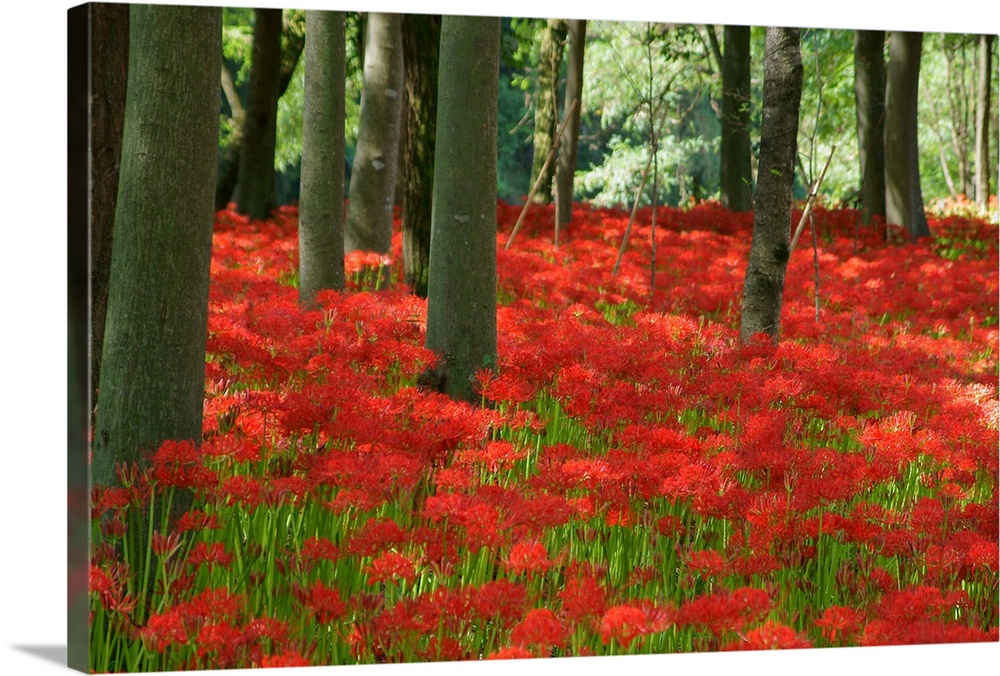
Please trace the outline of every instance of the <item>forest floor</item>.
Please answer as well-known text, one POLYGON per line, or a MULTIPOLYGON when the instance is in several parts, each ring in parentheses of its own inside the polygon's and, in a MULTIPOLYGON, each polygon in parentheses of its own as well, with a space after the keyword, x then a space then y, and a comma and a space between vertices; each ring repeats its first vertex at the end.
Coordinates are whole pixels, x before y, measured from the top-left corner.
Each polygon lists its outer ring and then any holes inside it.
POLYGON ((651 209, 640 210, 616 276, 613 272, 629 214, 578 205, 558 248, 552 244, 552 208, 534 207, 509 248, 504 248, 520 208, 498 205, 498 373, 479 377, 484 406, 468 406, 416 388, 417 376, 435 360, 423 346, 427 304, 399 284, 402 255, 397 231, 391 288, 372 292, 371 268, 381 257, 348 256, 349 290, 320 294, 321 310, 297 307, 296 211, 283 209, 269 222, 249 223, 229 211, 217 215, 211 285, 204 444, 166 443, 127 489, 95 490, 91 622, 92 670, 130 671, 783 648, 998 641, 998 227, 956 213, 929 218, 936 240, 907 243, 896 229, 857 226, 856 211, 817 209, 788 265, 780 343, 739 344, 739 312, 753 218, 705 204, 656 211, 655 257, 651 209), (196 490, 195 502, 179 523, 135 532, 136 515, 170 498, 182 486, 196 490))

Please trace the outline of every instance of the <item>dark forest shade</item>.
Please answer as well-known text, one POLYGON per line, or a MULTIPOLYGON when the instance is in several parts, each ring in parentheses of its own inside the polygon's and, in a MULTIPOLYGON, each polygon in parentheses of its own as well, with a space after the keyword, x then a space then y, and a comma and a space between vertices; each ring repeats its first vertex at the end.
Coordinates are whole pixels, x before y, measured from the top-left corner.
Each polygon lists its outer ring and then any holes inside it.
POLYGON ((861 177, 861 193, 860 198, 863 223, 870 223, 874 217, 885 219, 885 167, 884 154, 886 74, 884 53, 885 45, 885 31, 857 30, 854 39, 855 89, 857 130, 861 177))
POLYGON ((746 26, 725 26, 724 31, 724 49, 722 65, 721 143, 720 148, 720 191, 722 204, 733 211, 749 211, 753 205, 753 190, 751 164, 750 117, 751 107, 750 28, 746 26))
POLYGON ((919 170, 918 126, 918 98, 919 76, 923 34, 918 32, 891 32, 890 37, 890 52, 887 76, 885 144, 886 194, 886 223, 904 226, 913 239, 930 235, 923 203, 919 170))
POLYGON ((404 109, 406 142, 404 146, 401 169, 403 187, 401 212, 404 268, 404 281, 418 297, 426 298, 428 285, 431 227, 431 207, 434 178, 434 153, 436 129, 441 16, 408 14, 402 17, 402 41, 404 52, 405 86, 406 97, 404 109))

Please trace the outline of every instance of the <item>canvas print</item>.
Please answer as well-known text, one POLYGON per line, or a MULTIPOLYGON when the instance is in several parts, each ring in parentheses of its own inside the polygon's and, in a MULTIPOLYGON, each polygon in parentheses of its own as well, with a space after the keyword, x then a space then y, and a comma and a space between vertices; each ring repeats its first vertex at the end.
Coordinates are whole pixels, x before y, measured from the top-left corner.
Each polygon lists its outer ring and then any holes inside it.
POLYGON ((99 673, 467 661, 998 642, 998 371, 997 36, 885 30, 384 13, 359 8, 297 9, 94 3, 69 10, 71 209, 69 663, 78 670, 99 673))

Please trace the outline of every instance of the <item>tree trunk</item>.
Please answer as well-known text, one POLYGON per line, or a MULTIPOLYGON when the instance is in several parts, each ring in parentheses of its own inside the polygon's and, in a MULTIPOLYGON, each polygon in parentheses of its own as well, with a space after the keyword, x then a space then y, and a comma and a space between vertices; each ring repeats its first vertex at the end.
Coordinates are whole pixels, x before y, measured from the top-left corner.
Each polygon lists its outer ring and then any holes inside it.
MULTIPOLYGON (((536 183, 553 145, 558 122, 557 90, 563 50, 567 32, 566 20, 549 19, 542 35, 538 68, 537 88, 535 97, 534 142, 531 178, 531 186, 536 183)), ((538 189, 533 196, 533 202, 547 204, 551 202, 554 167, 549 162, 538 189)))
POLYGON ((388 254, 391 247, 393 209, 398 154, 403 82, 403 52, 399 14, 370 13, 367 18, 363 80, 357 145, 350 178, 348 212, 345 234, 345 251, 370 251, 388 254))
POLYGON ((434 175, 434 168, 441 16, 407 14, 402 17, 406 100, 406 145, 403 165, 402 232, 405 282, 418 297, 426 298, 428 284, 434 175))
POLYGON ((555 183, 556 207, 556 224, 557 232, 571 222, 572 214, 573 186, 578 153, 580 119, 582 108, 582 100, 585 44, 586 40, 586 20, 571 20, 566 23, 570 49, 563 109, 570 117, 568 127, 560 141, 555 183), (571 110, 574 101, 578 104, 571 110))
POLYGON ((983 213, 987 212, 990 193, 990 175, 989 130, 991 106, 992 48, 996 35, 981 35, 979 39, 979 57, 976 118, 975 187, 976 202, 983 213))
POLYGON ((725 26, 724 31, 724 48, 722 64, 722 98, 720 164, 720 185, 722 205, 731 210, 739 212, 749 211, 753 206, 752 196, 753 190, 751 167, 750 121, 750 28, 746 26, 725 26))
POLYGON ((476 401, 475 375, 480 369, 496 367, 497 346, 496 323, 497 274, 496 269, 496 173, 500 19, 446 15, 442 18, 437 129, 426 345, 439 356, 440 389, 454 399, 471 402, 476 401))
POLYGON ((155 449, 165 440, 201 440, 208 296, 218 125, 218 76, 221 65, 221 12, 218 8, 136 5, 130 6, 130 46, 127 97, 109 295, 92 462, 93 482, 102 485, 117 485, 117 463, 148 464, 147 452, 155 449))
MULTIPOLYGON (((243 123, 245 112, 230 71, 224 62, 221 71, 221 83, 224 94, 233 114, 229 122, 231 129, 230 144, 220 160, 216 191, 215 206, 217 210, 227 208, 239 182, 243 123)), ((304 15, 301 10, 288 10, 283 13, 283 25, 281 41, 280 71, 276 101, 280 100, 290 84, 305 45, 304 15)))
POLYGON ((884 57, 885 31, 857 30, 854 36, 855 89, 857 129, 861 178, 861 199, 862 222, 868 225, 874 218, 885 219, 885 163, 884 159, 886 74, 884 57))
POLYGON ((100 371, 114 234, 115 205, 117 197, 127 81, 129 16, 127 4, 95 3, 91 5, 89 58, 91 90, 89 94, 90 106, 90 244, 91 288, 90 407, 96 403, 100 371))
POLYGON ((253 56, 240 154, 239 183, 237 189, 237 211, 253 220, 262 220, 267 218, 274 207, 274 159, 276 139, 276 120, 281 58, 282 9, 255 9, 255 21, 253 43, 253 56))
POLYGON ((919 73, 923 33, 917 32, 895 32, 890 33, 890 54, 887 77, 885 143, 886 193, 886 223, 905 226, 912 239, 930 235, 925 213, 920 183, 917 114, 919 73))
POLYGON ((309 10, 305 15, 309 39, 306 45, 305 82, 299 231, 299 303, 307 307, 314 306, 317 291, 327 289, 343 290, 345 285, 344 256, 344 179, 345 57, 345 17, 343 12, 309 10))
POLYGON ((798 29, 767 27, 765 42, 765 69, 759 168, 751 249, 745 279, 741 323, 741 340, 746 343, 755 335, 763 333, 776 343, 780 336, 780 320, 785 274, 789 257, 789 236, 800 103, 803 75, 798 29))

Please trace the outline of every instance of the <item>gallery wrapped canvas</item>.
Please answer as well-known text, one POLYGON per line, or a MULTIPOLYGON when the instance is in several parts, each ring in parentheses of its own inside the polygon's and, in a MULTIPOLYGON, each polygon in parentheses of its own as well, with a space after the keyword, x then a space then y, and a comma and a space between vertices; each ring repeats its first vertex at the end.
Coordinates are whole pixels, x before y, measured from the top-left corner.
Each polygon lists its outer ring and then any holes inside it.
POLYGON ((998 644, 998 304, 996 35, 843 27, 523 15, 392 13, 361 7, 262 8, 92 3, 68 10, 69 235, 68 664, 89 673, 387 665, 521 669, 614 663, 697 668, 723 653, 782 649, 808 655, 892 646, 998 644))

